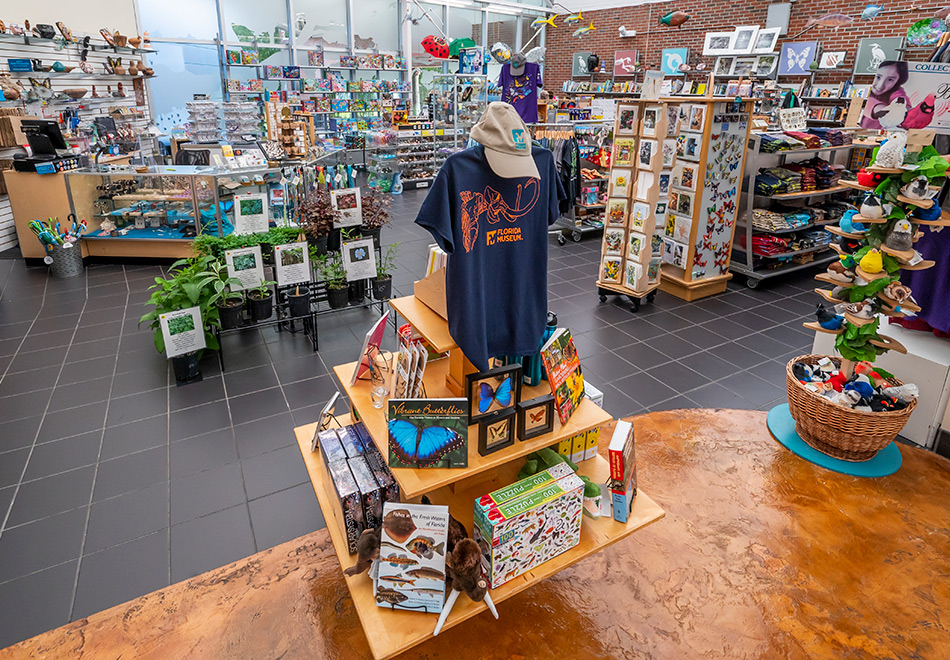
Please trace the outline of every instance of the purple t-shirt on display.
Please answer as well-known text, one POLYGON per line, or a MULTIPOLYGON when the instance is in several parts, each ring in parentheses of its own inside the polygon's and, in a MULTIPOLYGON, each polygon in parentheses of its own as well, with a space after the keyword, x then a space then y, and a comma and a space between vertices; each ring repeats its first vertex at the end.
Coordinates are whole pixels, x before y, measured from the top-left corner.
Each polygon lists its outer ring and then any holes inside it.
POLYGON ((542 81, 539 64, 526 61, 523 75, 513 77, 510 72, 510 64, 506 63, 502 68, 498 83, 502 91, 502 100, 512 105, 523 120, 529 124, 538 122, 537 88, 542 86, 542 81))

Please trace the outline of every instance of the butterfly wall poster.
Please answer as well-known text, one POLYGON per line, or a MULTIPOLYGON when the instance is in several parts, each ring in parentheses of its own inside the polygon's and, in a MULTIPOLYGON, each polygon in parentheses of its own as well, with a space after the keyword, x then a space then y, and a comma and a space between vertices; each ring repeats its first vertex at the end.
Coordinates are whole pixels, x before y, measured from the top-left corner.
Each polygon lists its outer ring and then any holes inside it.
POLYGON ((516 363, 466 375, 466 390, 469 406, 469 423, 473 424, 490 414, 501 410, 514 409, 521 396, 522 372, 521 365, 516 363))
POLYGON ((512 407, 508 409, 497 410, 484 417, 479 423, 479 430, 478 451, 481 456, 486 456, 491 453, 510 446, 514 444, 515 438, 516 409, 512 407))
POLYGON ((813 41, 808 42, 795 42, 782 44, 781 51, 778 74, 781 75, 807 75, 811 74, 810 66, 816 57, 818 49, 818 43, 813 41))
POLYGON ((468 467, 468 401, 462 398, 426 399, 394 399, 389 400, 388 417, 389 467, 452 468, 468 467))

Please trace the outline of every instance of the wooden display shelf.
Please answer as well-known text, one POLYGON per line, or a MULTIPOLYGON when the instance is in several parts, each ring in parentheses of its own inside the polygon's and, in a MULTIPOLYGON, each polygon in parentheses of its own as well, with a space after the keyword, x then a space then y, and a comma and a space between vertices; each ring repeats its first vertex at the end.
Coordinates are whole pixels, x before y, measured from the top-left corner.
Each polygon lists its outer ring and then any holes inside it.
POLYGON ((755 195, 758 197, 767 197, 770 199, 790 199, 812 197, 832 194, 849 190, 851 186, 840 185, 840 181, 839 184, 825 189, 818 189, 807 191, 788 193, 780 193, 769 196, 755 195))
MULTIPOLYGON (((465 480, 484 480, 492 478, 491 474, 482 474, 539 449, 553 445, 565 438, 612 421, 612 416, 585 397, 564 427, 556 418, 554 430, 550 433, 525 441, 518 440, 511 446, 483 457, 477 452, 478 425, 469 426, 468 468, 391 468, 405 498, 415 498, 441 487, 465 480)), ((358 414, 383 455, 388 457, 387 407, 377 409, 372 406, 370 381, 360 379, 354 387, 349 385, 356 362, 336 366, 333 370, 343 387, 352 407, 358 414)), ((454 396, 445 385, 451 359, 445 358, 427 363, 423 380, 428 398, 441 398, 454 396)), ((545 383, 535 387, 523 387, 521 399, 524 401, 550 393, 549 385, 545 383)))
POLYGON ((839 184, 844 186, 850 188, 863 191, 871 191, 875 189, 873 187, 865 186, 860 184, 855 180, 839 180, 839 184))
POLYGON ((660 285, 659 281, 654 284, 649 286, 642 291, 636 291, 625 286, 614 282, 605 282, 599 279, 594 283, 597 287, 622 295, 638 297, 643 297, 658 289, 660 285))
POLYGON ((827 329, 822 327, 816 322, 805 322, 801 325, 807 329, 818 332, 823 333, 834 335, 839 335, 844 333, 844 328, 839 328, 835 330, 827 329))
MULTIPOLYGON (((583 516, 580 544, 491 591, 492 601, 497 604, 664 517, 665 512, 647 495, 640 490, 635 499, 632 513, 627 524, 617 522, 610 518, 592 519, 583 516)), ((388 609, 377 606, 374 596, 372 582, 365 573, 344 578, 374 657, 378 660, 393 657, 431 638, 437 619, 437 615, 388 609)), ((326 523, 333 546, 343 568, 356 564, 356 556, 349 554, 338 502, 319 453, 310 451, 310 443, 317 425, 313 423, 295 428, 296 438, 326 523)), ((442 488, 428 493, 433 504, 447 504, 452 514, 472 533, 473 512, 475 498, 514 480, 521 463, 516 461, 498 472, 497 480, 478 484, 467 490, 454 492, 449 488, 442 488)), ((461 595, 443 627, 450 628, 487 610, 484 602, 476 603, 461 595)), ((603 483, 609 474, 609 465, 603 457, 599 456, 579 464, 579 474, 589 476, 594 482, 603 483)), ((347 414, 338 419, 343 424, 352 423, 347 414)))
POLYGON ((686 301, 691 301, 724 292, 727 287, 727 282, 733 277, 732 272, 717 276, 688 281, 676 275, 670 264, 662 264, 661 269, 661 279, 659 285, 660 290, 686 301))
POLYGON ((415 297, 411 295, 389 300, 390 306, 401 316, 429 343, 433 350, 439 353, 447 352, 457 347, 456 343, 449 333, 447 321, 415 297))

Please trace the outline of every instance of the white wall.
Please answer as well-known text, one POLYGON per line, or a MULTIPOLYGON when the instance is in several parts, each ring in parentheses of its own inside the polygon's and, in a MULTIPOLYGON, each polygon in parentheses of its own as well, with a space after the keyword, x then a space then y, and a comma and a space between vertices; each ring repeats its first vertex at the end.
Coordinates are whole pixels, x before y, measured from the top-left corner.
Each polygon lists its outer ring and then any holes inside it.
POLYGON ((33 0, 28 3, 8 3, 4 0, 0 4, 5 6, 3 18, 6 22, 23 23, 24 19, 29 19, 33 23, 47 23, 53 25, 58 21, 64 22, 67 27, 75 33, 96 35, 102 27, 113 31, 117 30, 128 36, 136 36, 133 0, 33 0), (25 11, 28 15, 18 16, 25 11))

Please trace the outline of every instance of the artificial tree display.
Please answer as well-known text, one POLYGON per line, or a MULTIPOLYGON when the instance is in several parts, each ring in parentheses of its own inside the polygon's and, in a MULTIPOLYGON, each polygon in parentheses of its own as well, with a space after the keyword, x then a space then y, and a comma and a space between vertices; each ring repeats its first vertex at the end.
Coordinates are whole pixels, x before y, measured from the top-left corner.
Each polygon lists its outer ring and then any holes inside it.
POLYGON ((930 269, 935 262, 923 260, 913 246, 921 227, 940 227, 950 225, 950 218, 942 213, 934 197, 943 184, 948 162, 929 144, 917 152, 905 152, 908 134, 890 133, 887 141, 873 152, 871 165, 859 172, 857 181, 841 181, 846 185, 864 192, 858 213, 849 212, 836 226, 826 228, 840 238, 833 246, 841 258, 815 279, 835 285, 832 290, 815 289, 826 300, 818 309, 816 322, 803 324, 809 329, 836 335, 835 350, 842 357, 841 371, 850 379, 858 362, 871 362, 889 350, 906 351, 900 343, 880 333, 881 315, 893 317, 921 311, 908 287, 900 283, 901 271, 930 269))

